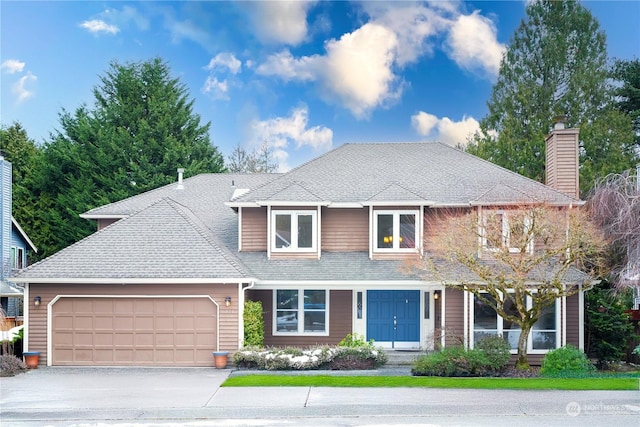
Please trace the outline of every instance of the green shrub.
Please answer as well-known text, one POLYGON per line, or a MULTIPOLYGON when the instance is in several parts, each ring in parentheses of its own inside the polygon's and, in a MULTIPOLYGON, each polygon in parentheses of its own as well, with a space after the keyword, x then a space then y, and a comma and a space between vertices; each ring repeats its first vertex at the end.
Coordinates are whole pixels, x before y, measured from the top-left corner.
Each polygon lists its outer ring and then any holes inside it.
POLYGON ((543 359, 540 372, 543 376, 551 377, 564 376, 581 376, 593 371, 595 371, 595 367, 591 364, 583 351, 571 345, 553 350, 547 353, 543 359))
POLYGON ((27 366, 22 360, 11 354, 4 354, 0 356, 0 377, 5 377, 14 376, 19 373, 23 372, 27 370, 27 366))
POLYGON ((504 369, 509 362, 511 356, 510 347, 507 341, 498 335, 490 335, 482 338, 475 344, 475 348, 484 352, 488 362, 488 367, 491 371, 498 372, 504 369))
POLYGON ((244 311, 243 315, 244 325, 244 346, 251 347, 264 347, 264 322, 262 305, 260 301, 246 301, 244 305, 244 311))
POLYGON ((373 346, 374 340, 366 341, 364 336, 355 333, 353 334, 349 334, 338 343, 338 347, 358 347, 373 346))
POLYGON ((419 357, 414 363, 412 367, 412 374, 418 376, 484 376, 491 373, 490 364, 485 354, 482 350, 474 349, 466 349, 460 346, 447 347, 437 352, 427 355, 419 357))

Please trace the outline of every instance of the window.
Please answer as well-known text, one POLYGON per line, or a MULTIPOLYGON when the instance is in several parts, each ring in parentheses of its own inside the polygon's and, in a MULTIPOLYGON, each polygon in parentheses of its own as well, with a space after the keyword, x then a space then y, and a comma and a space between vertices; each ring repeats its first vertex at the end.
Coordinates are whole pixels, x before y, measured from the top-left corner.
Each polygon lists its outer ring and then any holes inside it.
MULTIPOLYGON (((488 335, 501 335, 509 344, 512 350, 516 351, 520 335, 520 329, 518 325, 500 317, 493 307, 496 301, 490 296, 486 294, 489 304, 474 294, 473 319, 473 339, 474 343, 488 335)), ((529 352, 545 351, 557 348, 557 316, 557 302, 543 309, 538 321, 534 324, 529 336, 527 348, 529 352)), ((514 302, 508 297, 504 303, 504 310, 510 314, 517 314, 514 302)), ((532 301, 528 297, 527 305, 531 308, 532 301)))
POLYGON ((272 241, 272 250, 277 251, 314 251, 316 247, 316 211, 272 211, 272 226, 273 230, 272 241))
POLYGON ((275 311, 274 334, 299 334, 322 335, 328 334, 327 321, 327 292, 323 290, 295 290, 277 290, 274 292, 275 296, 275 311))
POLYGON ((24 268, 24 249, 19 247, 11 247, 11 268, 14 269, 20 269, 24 268))
POLYGON ((418 215, 418 211, 375 211, 374 227, 375 243, 375 249, 378 251, 414 251, 418 246, 418 227, 416 227, 418 215))
POLYGON ((508 248, 510 253, 520 253, 523 249, 527 253, 533 253, 533 236, 531 236, 531 218, 521 211, 513 211, 489 211, 484 213, 482 221, 482 240, 483 248, 490 251, 497 251, 503 248, 508 248))

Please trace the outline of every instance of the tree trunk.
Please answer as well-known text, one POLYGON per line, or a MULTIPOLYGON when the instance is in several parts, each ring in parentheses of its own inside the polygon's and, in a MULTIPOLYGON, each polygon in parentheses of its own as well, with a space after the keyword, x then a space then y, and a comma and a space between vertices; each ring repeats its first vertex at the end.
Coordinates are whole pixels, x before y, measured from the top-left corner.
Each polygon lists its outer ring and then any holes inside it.
POLYGON ((518 344, 518 350, 516 363, 515 365, 517 369, 522 370, 527 370, 531 368, 528 361, 527 348, 528 337, 530 333, 531 329, 531 325, 520 325, 522 329, 519 337, 518 344))

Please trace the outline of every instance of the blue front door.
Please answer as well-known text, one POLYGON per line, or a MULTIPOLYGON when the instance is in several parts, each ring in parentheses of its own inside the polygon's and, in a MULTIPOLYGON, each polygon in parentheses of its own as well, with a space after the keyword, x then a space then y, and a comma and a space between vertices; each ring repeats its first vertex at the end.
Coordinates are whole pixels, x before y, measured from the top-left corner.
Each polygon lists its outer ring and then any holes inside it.
POLYGON ((377 344, 387 347, 396 348, 419 348, 420 334, 420 295, 419 291, 395 290, 369 290, 367 294, 367 339, 374 339, 377 344))

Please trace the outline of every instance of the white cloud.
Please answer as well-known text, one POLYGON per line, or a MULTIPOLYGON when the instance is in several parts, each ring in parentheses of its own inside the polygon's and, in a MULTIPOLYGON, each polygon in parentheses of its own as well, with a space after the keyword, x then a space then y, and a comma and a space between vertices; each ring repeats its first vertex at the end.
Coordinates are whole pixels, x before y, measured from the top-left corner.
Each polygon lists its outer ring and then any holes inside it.
POLYGON ((392 31, 398 39, 395 62, 400 66, 413 62, 423 55, 433 53, 435 38, 430 38, 445 30, 449 25, 449 21, 443 16, 449 13, 449 9, 443 11, 436 8, 413 2, 365 2, 363 5, 375 24, 381 25, 392 31))
POLYGON ((326 66, 321 70, 323 74, 323 85, 331 92, 340 99, 345 106, 357 117, 364 117, 374 108, 382 105, 386 102, 399 98, 402 89, 396 83, 397 77, 393 72, 392 67, 395 56, 395 50, 398 45, 398 40, 393 32, 382 26, 368 23, 351 33, 343 35, 340 40, 328 42, 326 46, 327 51, 326 66))
POLYGON ((105 33, 116 34, 121 30, 117 26, 109 24, 102 20, 94 19, 92 20, 85 21, 80 24, 81 27, 86 29, 90 32, 96 34, 101 33, 105 33))
POLYGON ((297 150, 304 147, 309 147, 317 151, 325 152, 331 149, 333 141, 333 131, 327 127, 321 126, 308 127, 308 107, 298 107, 291 112, 290 116, 286 117, 278 117, 266 120, 253 120, 250 124, 252 135, 252 145, 259 146, 266 141, 273 150, 274 156, 279 162, 281 172, 290 168, 285 164, 288 157, 287 149, 293 144, 297 150))
POLYGON ((29 70, 25 75, 18 80, 12 87, 12 91, 16 96, 16 102, 20 103, 26 100, 34 95, 34 91, 30 89, 30 83, 37 81, 37 76, 33 75, 29 70))
POLYGON ((233 53, 223 52, 218 54, 210 60, 209 64, 205 68, 206 70, 223 69, 228 69, 231 73, 235 75, 240 71, 241 67, 241 61, 238 60, 233 53))
POLYGON ((256 68, 257 74, 276 76, 286 81, 296 80, 305 81, 311 81, 316 80, 319 68, 321 69, 323 60, 321 56, 317 55, 309 56, 305 56, 298 59, 294 58, 290 51, 286 49, 278 53, 269 56, 265 62, 256 68))
POLYGON ((482 70, 490 76, 497 76, 503 54, 506 50, 506 46, 497 41, 497 31, 494 23, 488 18, 481 16, 477 10, 470 15, 461 15, 454 21, 447 38, 447 43, 449 50, 448 54, 460 67, 469 71, 482 70))
POLYGON ((12 59, 7 59, 9 60, 5 60, 0 66, 0 69, 4 69, 7 74, 13 74, 18 73, 23 71, 25 64, 24 62, 18 60, 12 59))
POLYGON ((129 6, 124 6, 122 10, 112 9, 106 9, 101 15, 113 22, 123 25, 125 25, 132 21, 134 22, 137 28, 141 30, 148 30, 150 25, 149 20, 146 16, 139 14, 137 10, 133 7, 129 6))
POLYGON ((203 93, 211 95, 215 99, 228 100, 229 98, 228 93, 229 87, 226 79, 220 82, 217 78, 208 76, 202 89, 203 93))
POLYGON ((434 115, 420 111, 411 117, 412 125, 419 135, 432 138, 452 146, 467 146, 468 138, 480 130, 479 122, 472 117, 464 116, 461 121, 453 121, 447 117, 439 118, 434 115))
POLYGON ((358 118, 365 117, 373 109, 399 97, 402 89, 392 68, 398 41, 394 33, 380 25, 368 23, 351 33, 344 34, 339 40, 330 40, 325 44, 326 56, 317 55, 294 58, 288 50, 271 56, 256 69, 257 73, 265 75, 276 75, 286 81, 294 80, 303 81, 318 81, 322 88, 321 96, 329 101, 337 101, 348 109, 358 118))
POLYGON ((307 24, 307 12, 315 2, 294 0, 295 1, 264 1, 252 2, 247 6, 256 35, 263 43, 271 43, 293 45, 297 45, 306 39, 308 29, 307 24))

